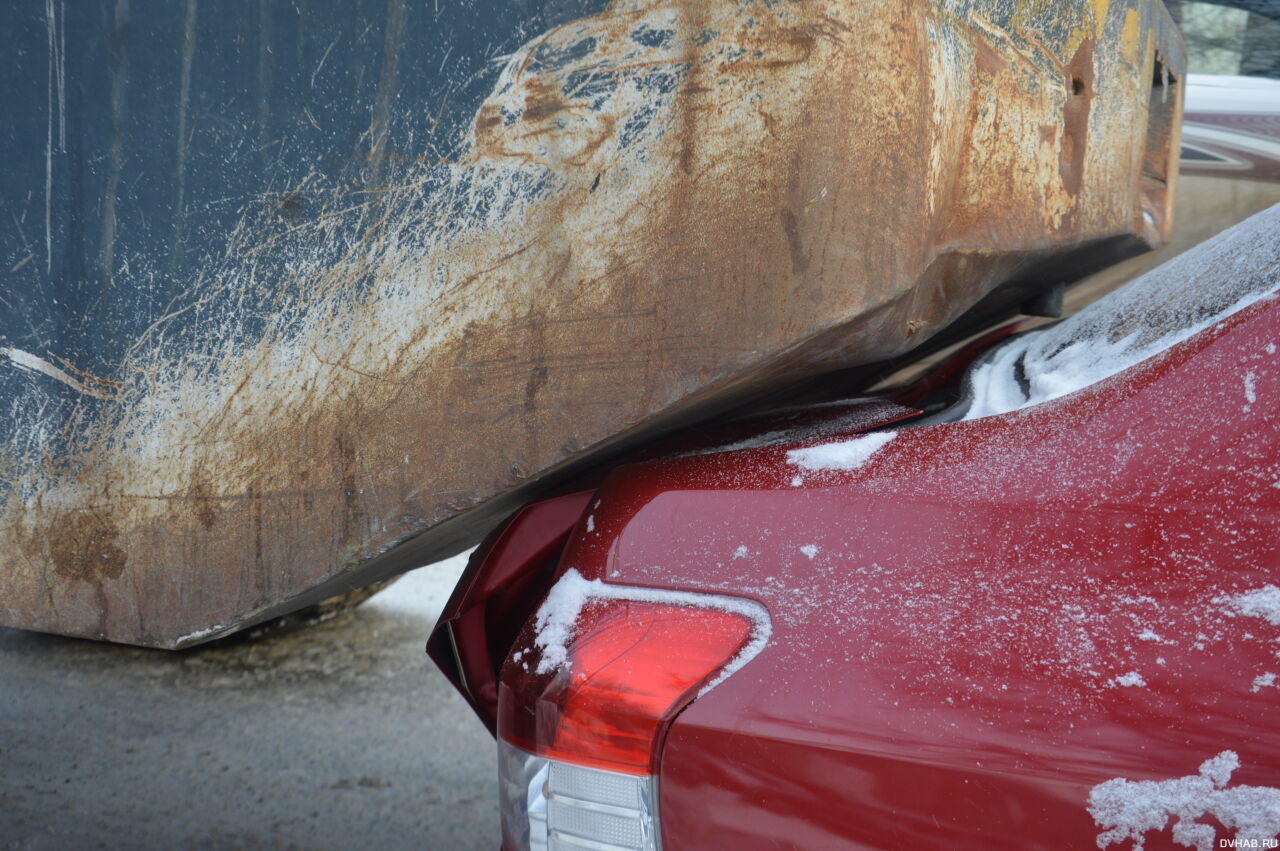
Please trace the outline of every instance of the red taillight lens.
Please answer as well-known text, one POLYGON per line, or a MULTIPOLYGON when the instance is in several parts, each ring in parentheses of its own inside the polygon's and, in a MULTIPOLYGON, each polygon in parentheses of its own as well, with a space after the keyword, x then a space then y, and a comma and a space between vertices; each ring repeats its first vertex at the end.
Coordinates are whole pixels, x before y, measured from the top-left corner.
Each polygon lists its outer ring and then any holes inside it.
POLYGON ((612 601, 590 605, 580 618, 580 632, 570 651, 572 671, 560 710, 560 721, 552 749, 616 768, 623 767, 646 773, 659 724, 682 703, 681 699, 737 653, 750 633, 751 622, 739 615, 708 609, 695 609, 630 601, 612 601))
POLYGON ((572 636, 565 644, 565 663, 549 673, 538 674, 533 656, 535 643, 532 624, 528 627, 502 671, 499 701, 499 735, 507 742, 536 755, 631 774, 651 774, 662 727, 722 666, 734 659, 753 637, 754 620, 745 613, 707 607, 615 598, 588 601, 578 613, 572 636))
POLYGON ((656 760, 665 728, 697 692, 714 687, 765 648, 772 632, 767 610, 757 602, 729 596, 633 587, 588 581, 571 568, 553 586, 533 619, 526 623, 501 672, 498 700, 499 782, 504 847, 515 851, 572 848, 660 851, 656 760))

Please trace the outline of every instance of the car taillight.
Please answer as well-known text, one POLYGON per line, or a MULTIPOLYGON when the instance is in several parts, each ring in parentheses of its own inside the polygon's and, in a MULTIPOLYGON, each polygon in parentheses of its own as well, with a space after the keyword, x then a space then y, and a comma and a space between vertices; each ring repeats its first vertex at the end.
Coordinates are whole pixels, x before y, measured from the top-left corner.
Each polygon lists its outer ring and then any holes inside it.
POLYGON ((753 657, 768 641, 769 621, 763 606, 740 598, 657 590, 588 582, 572 570, 555 585, 536 617, 527 624, 501 671, 498 722, 504 848, 511 849, 597 848, 658 849, 656 759, 665 727, 688 702, 753 657))

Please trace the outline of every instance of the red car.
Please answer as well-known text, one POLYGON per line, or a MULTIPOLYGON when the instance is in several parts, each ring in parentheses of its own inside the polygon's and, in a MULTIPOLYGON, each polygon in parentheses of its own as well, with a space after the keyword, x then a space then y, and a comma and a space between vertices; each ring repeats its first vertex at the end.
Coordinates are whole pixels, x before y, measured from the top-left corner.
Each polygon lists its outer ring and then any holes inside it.
POLYGON ((1064 320, 1011 338, 1002 330, 908 388, 785 411, 611 472, 599 487, 528 506, 477 551, 432 637, 429 652, 499 738, 504 848, 1036 848, 1275 847, 1280 830, 1280 729, 1271 714, 1280 684, 1280 209, 1276 206, 1064 320))

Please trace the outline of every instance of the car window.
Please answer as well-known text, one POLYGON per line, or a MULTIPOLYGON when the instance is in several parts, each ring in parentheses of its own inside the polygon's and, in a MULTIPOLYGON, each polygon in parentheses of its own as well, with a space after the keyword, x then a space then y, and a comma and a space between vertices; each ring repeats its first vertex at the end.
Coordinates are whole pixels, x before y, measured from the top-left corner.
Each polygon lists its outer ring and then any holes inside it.
POLYGON ((1242 76, 1280 79, 1280 0, 1233 0, 1229 2, 1191 2, 1187 0, 1167 0, 1166 4, 1172 16, 1181 26, 1187 50, 1187 70, 1191 74, 1242 76))

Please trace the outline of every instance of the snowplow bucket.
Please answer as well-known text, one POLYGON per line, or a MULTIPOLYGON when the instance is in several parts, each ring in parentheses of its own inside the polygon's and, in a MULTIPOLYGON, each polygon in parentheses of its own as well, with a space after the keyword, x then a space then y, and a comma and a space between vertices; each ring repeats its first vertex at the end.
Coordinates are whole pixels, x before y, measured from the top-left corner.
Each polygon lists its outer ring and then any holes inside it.
POLYGON ((8 4, 0 37, 8 57, 0 91, 11 116, 0 136, 7 215, 0 237, 8 283, 0 302, 0 522, 0 625, 173 649, 216 637, 462 549, 534 493, 607 451, 789 381, 897 356, 921 345, 977 304, 1014 303, 1161 242, 1168 234, 1185 60, 1177 31, 1159 0, 800 2, 721 0, 527 2, 440 9, 394 0, 381 4, 166 3, 145 15, 121 0, 104 15, 77 4, 8 4))

